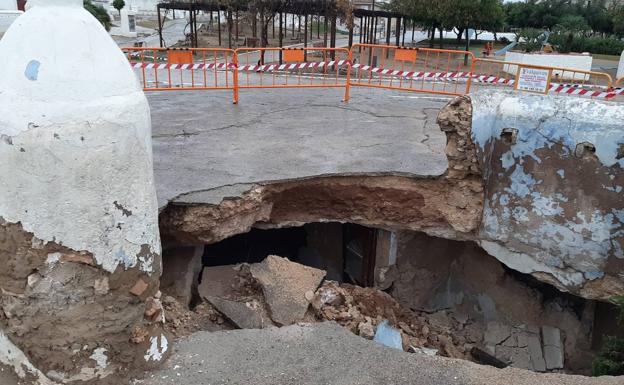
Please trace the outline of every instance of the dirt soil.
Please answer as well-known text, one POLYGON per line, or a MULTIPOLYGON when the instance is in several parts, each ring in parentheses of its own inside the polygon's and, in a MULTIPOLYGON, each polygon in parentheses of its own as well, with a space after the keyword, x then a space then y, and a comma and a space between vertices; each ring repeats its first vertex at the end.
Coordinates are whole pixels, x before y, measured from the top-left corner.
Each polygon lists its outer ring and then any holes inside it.
POLYGON ((318 318, 324 320, 335 321, 353 333, 368 339, 372 339, 377 326, 384 320, 388 320, 391 325, 401 332, 404 351, 415 352, 422 348, 436 349, 439 355, 455 358, 470 359, 469 351, 472 346, 469 342, 477 342, 477 336, 471 337, 470 329, 453 317, 452 313, 445 311, 430 314, 414 312, 402 306, 387 293, 373 288, 365 288, 348 284, 341 284, 331 281, 327 281, 318 290, 312 302, 312 306, 318 318))

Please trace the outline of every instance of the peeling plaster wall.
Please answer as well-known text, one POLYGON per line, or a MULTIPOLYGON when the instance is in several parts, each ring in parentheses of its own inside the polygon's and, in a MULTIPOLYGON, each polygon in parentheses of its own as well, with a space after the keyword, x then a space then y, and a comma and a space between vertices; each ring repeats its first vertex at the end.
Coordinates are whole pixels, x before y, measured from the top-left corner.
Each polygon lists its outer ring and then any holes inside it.
POLYGON ((92 381, 117 374, 150 365, 166 356, 168 350, 165 337, 161 335, 162 308, 158 299, 158 281, 161 269, 157 203, 153 179, 151 125, 148 103, 125 57, 97 20, 84 9, 81 0, 40 1, 14 22, 0 42, 0 172, 3 176, 0 191, 0 326, 0 363, 13 366, 19 376, 40 384, 92 381), (153 350, 149 339, 160 335, 157 353, 144 357, 153 350))
POLYGON ((153 184, 151 145, 151 124, 148 104, 123 54, 89 13, 81 7, 49 7, 42 4, 18 19, 0 42, 3 59, 0 64, 0 173, 6 176, 0 186, 0 217, 9 222, 21 222, 25 230, 33 233, 41 240, 58 242, 75 250, 88 250, 103 268, 112 273, 120 265, 125 268, 139 265, 144 272, 152 273, 152 265, 149 259, 139 260, 140 251, 145 245, 155 254, 161 253, 157 224, 157 207, 153 184), (36 32, 36 44, 25 44, 21 31, 36 32), (69 20, 61 28, 50 20, 69 20), (75 50, 86 50, 82 55, 75 50))
POLYGON ((621 196, 624 185, 623 160, 624 132, 624 108, 618 104, 578 98, 534 95, 485 90, 473 95, 472 139, 477 147, 478 158, 484 175, 486 190, 483 218, 478 236, 479 242, 484 249, 510 267, 524 273, 529 273, 560 288, 590 298, 607 298, 624 290, 624 201, 621 196), (595 146, 595 153, 584 146, 595 146))

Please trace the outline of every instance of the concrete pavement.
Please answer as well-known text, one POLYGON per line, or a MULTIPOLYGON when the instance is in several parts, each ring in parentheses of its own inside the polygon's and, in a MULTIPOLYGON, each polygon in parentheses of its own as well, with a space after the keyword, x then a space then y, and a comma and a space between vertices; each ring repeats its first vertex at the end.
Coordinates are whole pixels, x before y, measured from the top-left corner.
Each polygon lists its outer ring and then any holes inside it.
POLYGON ((229 91, 148 93, 152 115, 155 176, 160 209, 171 201, 181 203, 219 203, 224 197, 237 196, 252 184, 329 175, 385 174, 421 177, 436 176, 445 173, 447 162, 444 154, 445 138, 436 125, 437 111, 451 99, 382 90, 353 88, 353 99, 348 103, 342 103, 343 90, 317 89, 241 90, 240 103, 233 106, 229 91))
POLYGON ((539 374, 524 370, 510 368, 501 370, 461 360, 423 356, 389 348, 354 335, 331 321, 307 326, 294 326, 266 329, 252 329, 221 332, 199 332, 179 341, 175 347, 175 352, 163 369, 146 374, 145 379, 137 380, 133 384, 158 385, 218 385, 222 384, 255 385, 293 385, 297 384, 318 385, 391 385, 395 384, 428 385, 494 385, 503 384, 526 385, 614 385, 622 383, 620 378, 607 377, 593 378, 553 374, 539 374))

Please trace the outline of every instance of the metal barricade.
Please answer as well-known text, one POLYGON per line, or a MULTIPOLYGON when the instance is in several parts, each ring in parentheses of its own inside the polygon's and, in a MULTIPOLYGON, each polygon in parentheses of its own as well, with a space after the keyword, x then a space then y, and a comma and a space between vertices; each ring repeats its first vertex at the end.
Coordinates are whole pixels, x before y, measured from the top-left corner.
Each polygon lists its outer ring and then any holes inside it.
POLYGON ((468 51, 421 48, 414 48, 369 44, 355 44, 351 50, 351 86, 370 87, 448 95, 464 95, 470 92, 472 69, 474 55, 468 51))
POLYGON ((308 48, 240 48, 236 50, 236 54, 238 65, 238 89, 266 88, 345 88, 344 101, 349 101, 349 50, 342 48, 323 48, 312 47, 308 48))
POLYGON ((624 77, 614 80, 612 92, 616 95, 614 99, 621 101, 624 96, 624 77))
POLYGON ((594 98, 610 99, 614 97, 612 77, 605 73, 558 67, 543 66, 514 62, 509 62, 490 59, 478 58, 474 60, 472 86, 474 90, 483 87, 506 87, 522 92, 529 92, 545 94, 556 94, 568 96, 576 96, 594 98))
POLYGON ((236 51, 228 49, 197 48, 181 49, 153 48, 124 48, 123 50, 140 81, 145 91, 170 91, 193 90, 233 90, 234 104, 238 102, 237 91, 236 51))
POLYGON ((610 75, 605 73, 479 58, 467 51, 405 47, 368 44, 355 44, 351 49, 315 47, 305 48, 240 48, 236 50, 215 48, 200 48, 178 49, 136 47, 123 49, 139 79, 145 91, 214 90, 232 90, 234 103, 238 103, 239 89, 265 88, 344 88, 344 102, 349 100, 351 86, 378 88, 455 96, 469 94, 471 90, 483 87, 506 87, 522 92, 576 96, 612 100, 624 95, 624 77, 614 83, 610 75))

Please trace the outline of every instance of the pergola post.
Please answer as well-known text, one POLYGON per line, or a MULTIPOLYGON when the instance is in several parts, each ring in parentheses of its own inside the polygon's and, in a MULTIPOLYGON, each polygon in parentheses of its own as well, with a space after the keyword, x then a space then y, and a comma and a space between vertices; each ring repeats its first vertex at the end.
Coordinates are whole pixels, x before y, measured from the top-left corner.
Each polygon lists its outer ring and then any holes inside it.
POLYGON ((377 44, 377 38, 376 40, 377 35, 378 17, 376 16, 374 16, 374 20, 373 35, 373 44, 377 44))
POLYGON ((162 31, 163 27, 161 15, 161 8, 160 4, 157 5, 158 23, 159 42, 161 49, 164 45, 163 36, 162 31))
MULTIPOLYGON (((308 29, 308 16, 306 13, 304 16, 304 48, 307 48, 308 38, 307 27, 308 29)), ((307 61, 307 51, 304 50, 304 61, 307 61)))
POLYGON ((394 45, 399 46, 400 44, 401 24, 401 17, 397 17, 396 32, 395 30, 396 38, 396 44, 394 45))
POLYGON ((406 32, 407 22, 404 17, 403 23, 403 27, 402 40, 402 45, 405 46, 405 36, 406 32))
POLYGON ((217 18, 218 36, 218 44, 220 48, 222 44, 221 31, 220 14, 220 11, 217 11, 217 18))
MULTIPOLYGON (((283 47, 283 14, 280 10, 279 15, 279 47, 283 47)), ((279 59, 280 65, 282 62, 282 50, 280 50, 279 53, 279 59)))
POLYGON ((328 25, 327 14, 325 14, 324 19, 324 46, 327 47, 328 45, 328 25))
POLYGON ((390 45, 391 25, 391 16, 387 17, 386 36, 386 45, 390 45))
MULTIPOLYGON (((331 40, 330 47, 335 49, 336 45, 336 25, 337 19, 336 15, 332 15, 331 28, 331 40)), ((332 60, 335 60, 335 51, 331 51, 331 56, 332 60)))
POLYGON ((368 40, 368 18, 367 16, 363 16, 364 22, 364 29, 361 31, 363 43, 368 43, 367 38, 368 40))
POLYGON ((320 32, 321 18, 320 14, 318 15, 317 16, 317 39, 320 39, 320 32))
POLYGON ((235 15, 235 31, 236 45, 238 48, 239 34, 239 11, 237 8, 235 15))
POLYGON ((362 44, 363 30, 363 22, 364 18, 363 17, 359 17, 360 21, 359 27, 360 25, 359 32, 359 43, 362 44))
POLYGON ((232 50, 232 12, 231 10, 227 10, 226 13, 226 17, 228 32, 228 48, 232 50))

